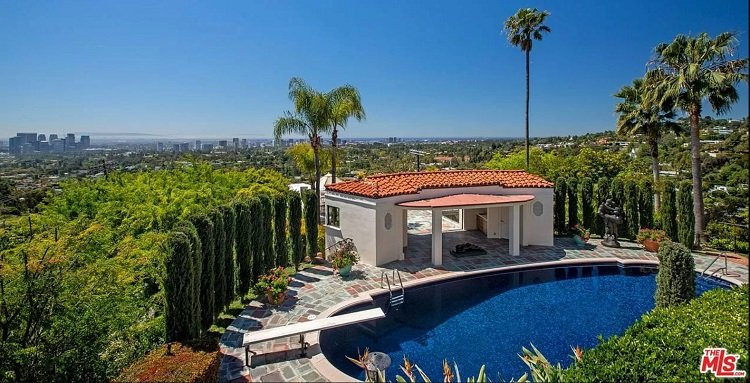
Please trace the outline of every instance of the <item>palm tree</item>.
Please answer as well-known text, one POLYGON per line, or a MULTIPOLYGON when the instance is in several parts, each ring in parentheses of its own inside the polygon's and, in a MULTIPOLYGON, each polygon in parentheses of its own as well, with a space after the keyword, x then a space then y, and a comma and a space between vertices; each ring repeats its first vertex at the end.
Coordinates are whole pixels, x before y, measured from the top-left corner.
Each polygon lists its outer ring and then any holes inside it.
POLYGON ((504 24, 504 29, 508 36, 508 41, 513 45, 519 47, 525 53, 526 63, 526 88, 525 111, 525 137, 526 159, 526 171, 529 167, 529 100, 530 88, 529 84, 530 74, 530 53, 534 40, 542 41, 542 32, 551 32, 550 28, 543 24, 550 12, 544 11, 539 11, 535 8, 522 8, 514 15, 508 18, 504 24))
MULTIPOLYGON (((622 87, 614 96, 623 100, 615 106, 615 112, 619 114, 616 127, 617 134, 625 136, 639 134, 646 135, 652 160, 652 169, 654 185, 658 185, 659 179, 658 142, 663 131, 667 129, 679 131, 680 125, 670 120, 674 117, 672 111, 663 111, 657 106, 647 104, 645 96, 647 89, 644 79, 634 79, 633 84, 622 87)), ((660 193, 655 192, 654 206, 657 212, 660 208, 660 193)))
POLYGON ((332 182, 337 183, 336 172, 337 159, 336 154, 338 134, 338 128, 344 129, 350 117, 353 117, 359 121, 365 119, 365 112, 362 106, 360 96, 358 90, 354 87, 350 85, 344 85, 327 93, 331 110, 330 115, 331 119, 330 123, 332 132, 331 167, 332 182))
POLYGON ((689 115, 690 122, 693 193, 695 224, 695 247, 701 247, 705 242, 704 206, 701 179, 700 136, 699 125, 703 101, 707 100, 716 114, 725 114, 739 98, 735 86, 739 81, 748 79, 747 69, 748 59, 730 59, 737 41, 733 33, 726 32, 720 34, 713 39, 705 32, 695 37, 679 35, 670 43, 659 44, 655 49, 655 55, 652 61, 653 68, 647 73, 647 81, 652 81, 656 85, 648 93, 648 99, 666 110, 673 109, 681 109, 689 115))
POLYGON ((312 180, 319 202, 320 200, 320 164, 319 153, 321 146, 320 134, 327 132, 330 128, 330 111, 328 98, 326 94, 310 88, 301 78, 293 77, 289 83, 289 98, 294 102, 294 112, 287 111, 274 122, 274 138, 278 142, 284 134, 300 134, 308 137, 313 153, 316 178, 312 180))

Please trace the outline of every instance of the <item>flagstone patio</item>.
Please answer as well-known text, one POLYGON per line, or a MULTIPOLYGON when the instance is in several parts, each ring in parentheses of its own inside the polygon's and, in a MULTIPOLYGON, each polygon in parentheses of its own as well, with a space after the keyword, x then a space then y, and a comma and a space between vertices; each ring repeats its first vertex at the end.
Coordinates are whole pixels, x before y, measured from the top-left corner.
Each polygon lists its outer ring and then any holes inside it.
MULTIPOLYGON (((449 273, 458 273, 486 269, 499 269, 515 265, 582 259, 616 258, 622 260, 656 260, 655 254, 646 252, 634 243, 622 241, 623 247, 617 250, 600 245, 600 240, 593 238, 585 248, 577 247, 571 238, 556 238, 554 247, 531 246, 523 247, 519 256, 507 255, 507 243, 502 240, 488 240, 476 232, 453 231, 444 234, 447 250, 458 243, 468 242, 477 243, 489 252, 485 255, 462 258, 445 255, 443 266, 436 268, 431 265, 429 251, 429 235, 410 234, 409 244, 404 261, 393 262, 381 267, 355 265, 349 278, 341 278, 328 267, 318 266, 298 272, 293 278, 286 301, 278 307, 272 307, 262 302, 251 302, 227 329, 221 340, 222 361, 220 371, 220 381, 244 381, 251 375, 253 381, 328 381, 312 365, 309 358, 299 358, 298 336, 254 345, 251 349, 257 354, 252 358, 254 367, 250 369, 244 366, 244 350, 242 346, 242 337, 245 332, 310 320, 337 304, 358 296, 362 292, 379 289, 381 273, 393 269, 400 270, 404 282, 449 273)), ((748 267, 730 261, 729 272, 736 275, 735 279, 744 283, 748 283, 748 267)), ((694 254, 697 270, 702 271, 716 257, 694 254)), ((720 259, 707 272, 712 273, 724 265, 720 259)), ((310 357, 320 350, 314 343, 309 352, 310 357)))

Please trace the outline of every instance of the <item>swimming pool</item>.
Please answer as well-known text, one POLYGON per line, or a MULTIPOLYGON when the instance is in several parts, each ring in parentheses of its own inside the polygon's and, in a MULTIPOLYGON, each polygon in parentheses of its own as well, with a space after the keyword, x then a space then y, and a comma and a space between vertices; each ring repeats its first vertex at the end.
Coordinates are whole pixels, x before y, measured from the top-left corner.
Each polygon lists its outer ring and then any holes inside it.
MULTIPOLYGON (((363 371, 345 358, 354 357, 366 348, 388 354, 393 362, 386 372, 389 380, 395 380, 396 374, 404 375, 399 367, 405 355, 435 381, 442 378, 442 360, 447 359, 450 364, 457 363, 464 377, 476 375, 481 365, 486 364, 488 376, 492 380, 517 378, 529 370, 517 355, 532 342, 554 364, 559 362, 566 367, 571 361, 571 347, 591 348, 597 344, 597 336, 607 337, 621 333, 654 306, 656 268, 650 267, 624 267, 620 265, 595 265, 590 266, 535 269, 513 272, 503 272, 413 287, 406 290, 405 303, 397 309, 387 309, 388 293, 373 297, 373 302, 359 305, 340 311, 337 315, 379 306, 388 311, 385 319, 321 332, 320 343, 323 354, 333 366, 352 377, 364 379, 363 371)), ((713 288, 728 288, 732 285, 722 280, 696 276, 696 289, 698 294, 713 288)))

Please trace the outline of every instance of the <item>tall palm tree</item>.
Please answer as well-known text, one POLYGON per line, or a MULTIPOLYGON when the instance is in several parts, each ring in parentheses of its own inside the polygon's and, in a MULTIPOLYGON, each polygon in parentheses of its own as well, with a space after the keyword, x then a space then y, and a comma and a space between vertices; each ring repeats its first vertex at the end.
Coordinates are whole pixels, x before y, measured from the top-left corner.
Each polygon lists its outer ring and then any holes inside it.
POLYGON ((700 136, 699 125, 703 101, 707 100, 714 112, 718 114, 725 114, 738 99, 738 94, 735 85, 740 81, 749 79, 746 71, 748 63, 747 59, 728 59, 732 55, 737 41, 733 33, 726 32, 718 35, 713 39, 705 32, 695 37, 679 35, 670 43, 659 44, 655 49, 655 53, 652 63, 653 68, 647 73, 647 81, 653 81, 655 85, 649 93, 648 98, 664 109, 681 109, 689 115, 690 121, 692 173, 695 223, 695 247, 701 247, 705 242, 704 206, 701 179, 700 136))
POLYGON ((313 151, 316 178, 312 180, 319 201, 320 199, 320 164, 319 153, 321 146, 320 134, 327 132, 330 128, 330 110, 328 96, 324 93, 315 90, 309 87, 301 78, 293 77, 289 83, 289 98, 294 102, 294 112, 287 111, 274 122, 274 136, 277 143, 284 134, 298 134, 307 136, 313 151))
MULTIPOLYGON (((632 85, 623 86, 614 96, 623 100, 615 106, 615 112, 619 114, 616 126, 617 134, 625 136, 639 134, 646 135, 652 160, 652 169, 654 184, 658 186, 659 178, 658 142, 663 131, 667 129, 674 131, 679 131, 680 125, 671 120, 674 116, 673 110, 663 111, 656 105, 648 104, 646 98, 647 86, 644 79, 634 79, 632 85)), ((657 212, 660 208, 660 193, 655 192, 654 204, 657 212)))
POLYGON ((361 122, 365 117, 365 112, 362 106, 359 91, 354 87, 348 84, 337 88, 327 93, 331 110, 330 115, 331 119, 330 123, 332 132, 331 165, 332 182, 337 183, 336 172, 337 159, 336 154, 338 135, 338 128, 344 129, 350 117, 354 118, 361 122))
POLYGON ((551 32, 550 28, 543 24, 550 12, 529 8, 523 8, 518 10, 516 14, 508 18, 504 24, 504 29, 508 36, 508 41, 513 45, 519 47, 525 53, 526 65, 526 88, 525 111, 525 137, 526 159, 526 171, 529 167, 529 115, 530 75, 530 54, 534 40, 542 41, 542 32, 551 32))

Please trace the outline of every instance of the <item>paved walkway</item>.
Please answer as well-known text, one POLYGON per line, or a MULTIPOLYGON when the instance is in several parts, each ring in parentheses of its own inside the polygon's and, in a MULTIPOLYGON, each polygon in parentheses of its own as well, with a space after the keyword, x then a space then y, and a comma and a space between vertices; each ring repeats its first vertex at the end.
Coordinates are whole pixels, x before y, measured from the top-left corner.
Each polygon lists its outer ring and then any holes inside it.
MULTIPOLYGON (((349 277, 343 279, 327 267, 319 266, 301 271, 294 276, 285 303, 275 308, 260 302, 251 302, 228 328, 221 340, 221 349, 224 354, 220 370, 220 381, 244 381, 250 373, 254 382, 287 381, 327 381, 312 365, 309 358, 299 358, 298 336, 254 345, 251 350, 258 354, 252 358, 254 367, 250 370, 244 366, 244 350, 241 346, 243 333, 251 331, 310 320, 324 311, 339 303, 357 296, 363 292, 379 288, 379 280, 382 271, 395 268, 402 271, 403 282, 437 275, 550 261, 605 258, 656 260, 655 254, 645 252, 636 244, 622 241, 623 248, 614 249, 601 246, 598 239, 592 239, 585 248, 576 247, 571 238, 556 238, 554 247, 529 246, 522 247, 520 256, 513 257, 507 254, 507 240, 488 240, 476 232, 444 232, 445 251, 457 243, 470 242, 479 244, 489 251, 487 255, 459 259, 449 255, 444 255, 444 265, 437 269, 429 264, 430 235, 411 234, 405 260, 388 264, 381 268, 357 264, 349 277)), ((733 263, 729 263, 730 272, 740 275, 735 279, 748 282, 748 267, 733 263)), ((703 270, 715 257, 694 254, 697 270, 703 270)), ((719 261, 711 267, 710 272, 723 267, 723 262, 719 261)), ((316 352, 313 344, 312 355, 316 352)))

